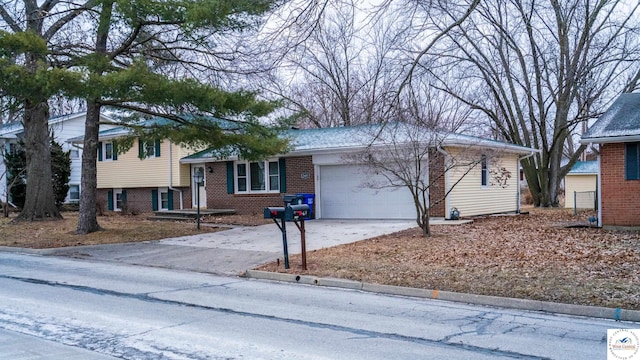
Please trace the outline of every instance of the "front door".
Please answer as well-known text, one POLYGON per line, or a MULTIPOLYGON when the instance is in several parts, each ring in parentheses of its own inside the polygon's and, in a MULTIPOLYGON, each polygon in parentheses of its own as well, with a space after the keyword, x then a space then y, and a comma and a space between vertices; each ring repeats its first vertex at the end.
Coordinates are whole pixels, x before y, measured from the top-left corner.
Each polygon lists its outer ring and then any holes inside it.
POLYGON ((198 205, 202 208, 207 208, 206 180, 204 165, 193 165, 192 168, 192 177, 191 175, 192 183, 192 207, 197 209, 198 205), (196 174, 200 175, 203 180, 200 184, 196 184, 196 174), (199 197, 199 203, 197 202, 199 197))

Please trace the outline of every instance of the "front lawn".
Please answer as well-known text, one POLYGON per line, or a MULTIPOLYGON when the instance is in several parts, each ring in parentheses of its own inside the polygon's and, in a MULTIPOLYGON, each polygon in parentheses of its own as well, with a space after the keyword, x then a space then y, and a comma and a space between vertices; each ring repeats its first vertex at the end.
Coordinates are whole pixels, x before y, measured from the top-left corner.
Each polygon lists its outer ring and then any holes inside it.
MULTIPOLYGON (((355 243, 309 252, 307 257, 309 271, 300 270, 300 256, 292 256, 290 262, 292 268, 286 272, 323 277, 334 277, 366 282, 419 288, 587 305, 640 309, 640 234, 636 232, 618 232, 592 228, 568 228, 564 226, 580 223, 588 224, 587 212, 575 217, 571 211, 563 209, 532 209, 529 215, 507 216, 494 216, 476 219, 473 224, 455 226, 445 225, 432 226, 433 237, 423 238, 418 228, 355 243)), ((281 264, 278 268, 274 263, 263 266, 258 270, 285 272, 281 264)))

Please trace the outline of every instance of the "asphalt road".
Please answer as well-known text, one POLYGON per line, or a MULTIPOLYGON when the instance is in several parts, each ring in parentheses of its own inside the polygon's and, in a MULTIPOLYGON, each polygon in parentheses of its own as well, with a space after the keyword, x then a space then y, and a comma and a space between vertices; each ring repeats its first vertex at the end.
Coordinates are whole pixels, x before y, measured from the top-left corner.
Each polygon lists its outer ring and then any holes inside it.
POLYGON ((76 358, 105 358, 104 355, 126 359, 497 359, 504 358, 533 359, 605 359, 607 350, 606 330, 610 328, 639 328, 640 324, 501 309, 395 296, 387 296, 348 290, 261 281, 166 269, 0 252, 0 359, 16 359, 7 351, 37 343, 43 350, 29 359, 52 359, 59 344, 83 353, 76 358), (19 334, 13 344, 1 341, 2 334, 19 334))

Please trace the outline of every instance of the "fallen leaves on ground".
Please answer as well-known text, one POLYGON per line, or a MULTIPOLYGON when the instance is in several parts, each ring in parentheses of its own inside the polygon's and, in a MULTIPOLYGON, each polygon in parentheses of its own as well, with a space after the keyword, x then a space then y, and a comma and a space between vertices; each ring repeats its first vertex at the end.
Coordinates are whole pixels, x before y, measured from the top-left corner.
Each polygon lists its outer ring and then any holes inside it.
POLYGON ((176 222, 172 221, 150 221, 145 218, 150 214, 130 215, 123 215, 111 213, 107 216, 98 216, 98 222, 104 230, 84 235, 76 235, 75 231, 77 227, 78 213, 74 212, 63 213, 64 220, 57 220, 11 223, 12 218, 0 218, 0 246, 32 248, 49 248, 75 246, 147 241, 224 230, 223 226, 202 226, 199 231, 193 221, 176 222))
MULTIPOLYGON (((307 253, 308 271, 301 271, 299 255, 290 258, 291 269, 286 272, 325 277, 335 277, 374 283, 477 294, 631 309, 640 309, 640 232, 611 231, 588 227, 565 227, 572 224, 588 224, 588 213, 581 213, 574 217, 572 211, 563 209, 532 209, 529 215, 495 216, 474 219, 473 224, 457 225, 435 225, 431 228, 433 235, 427 238, 421 236, 421 230, 417 228, 354 243, 307 253)), ((272 263, 258 268, 262 270, 285 272, 283 267, 272 263)))

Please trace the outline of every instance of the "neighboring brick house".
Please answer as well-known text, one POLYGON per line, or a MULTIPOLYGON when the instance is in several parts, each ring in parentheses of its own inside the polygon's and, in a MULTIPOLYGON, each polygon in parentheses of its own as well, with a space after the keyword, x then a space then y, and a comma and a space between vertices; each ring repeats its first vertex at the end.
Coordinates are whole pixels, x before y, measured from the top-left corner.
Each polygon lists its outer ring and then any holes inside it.
MULTIPOLYGON (((261 214, 265 206, 281 206, 283 194, 309 194, 315 196, 312 212, 316 218, 339 219, 416 219, 416 212, 411 192, 405 187, 373 187, 366 185, 384 176, 366 169, 352 155, 369 146, 378 146, 381 152, 389 151, 388 144, 379 144, 381 137, 376 124, 360 127, 347 127, 316 129, 292 130, 283 135, 291 139, 292 151, 263 161, 250 162, 235 158, 221 159, 215 150, 207 150, 182 158, 180 162, 199 169, 206 169, 206 207, 234 209, 240 214, 261 214)), ((536 150, 501 142, 456 134, 447 134, 437 148, 430 149, 422 175, 430 180, 432 198, 446 198, 430 209, 430 216, 448 218, 452 209, 456 207, 462 216, 468 216, 519 211, 519 190, 518 171, 520 158, 533 154, 536 150), (463 153, 478 160, 472 169, 456 168, 443 175, 445 165, 459 157, 463 153), (503 170, 514 175, 504 180, 504 184, 493 184, 492 175, 497 170, 503 170)))
POLYGON ((581 144, 599 144, 599 160, 600 164, 599 175, 599 225, 607 228, 640 229, 640 94, 628 93, 620 96, 611 106, 589 129, 581 138, 581 144))

